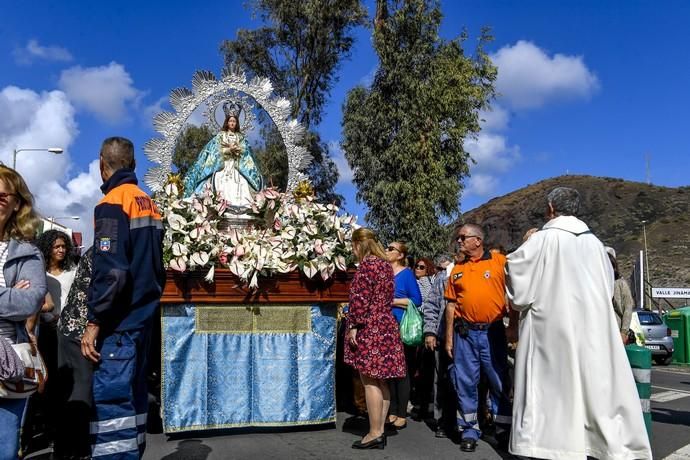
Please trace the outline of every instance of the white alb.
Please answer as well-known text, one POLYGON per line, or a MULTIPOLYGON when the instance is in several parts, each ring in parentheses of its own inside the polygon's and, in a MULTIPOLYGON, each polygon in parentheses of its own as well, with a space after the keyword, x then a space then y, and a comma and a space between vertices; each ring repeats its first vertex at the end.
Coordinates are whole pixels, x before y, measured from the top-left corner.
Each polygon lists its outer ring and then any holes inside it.
POLYGON ((614 277, 611 265, 603 245, 589 230, 585 223, 572 216, 561 216, 553 219, 508 257, 508 292, 514 305, 520 312, 519 344, 515 362, 515 379, 513 421, 510 445, 511 453, 522 456, 548 459, 583 460, 588 456, 600 459, 652 459, 652 454, 643 419, 641 404, 618 328, 612 304, 614 277))

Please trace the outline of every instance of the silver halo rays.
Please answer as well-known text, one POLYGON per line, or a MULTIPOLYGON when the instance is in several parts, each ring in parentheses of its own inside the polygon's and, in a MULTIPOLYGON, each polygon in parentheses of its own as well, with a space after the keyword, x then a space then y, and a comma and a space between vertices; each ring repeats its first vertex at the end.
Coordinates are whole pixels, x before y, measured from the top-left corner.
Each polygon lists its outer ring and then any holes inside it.
MULTIPOLYGON (((286 149, 288 164, 288 176, 287 191, 292 192, 300 181, 307 179, 305 171, 312 159, 306 149, 298 144, 305 134, 305 129, 297 120, 290 118, 291 107, 289 100, 273 95, 273 84, 266 78, 254 78, 249 82, 242 71, 225 69, 220 80, 210 71, 196 71, 192 80, 192 89, 178 88, 171 91, 170 100, 174 112, 162 112, 156 115, 153 121, 154 127, 163 137, 152 138, 145 144, 144 149, 148 159, 157 165, 149 169, 144 177, 145 184, 155 193, 163 188, 172 169, 172 162, 174 150, 177 139, 182 132, 188 119, 197 108, 206 103, 208 107, 204 114, 211 124, 212 129, 218 127, 210 119, 215 117, 215 110, 222 101, 232 100, 237 101, 242 100, 241 92, 249 96, 262 108, 276 125, 286 149)), ((248 123, 253 123, 253 117, 248 123)))

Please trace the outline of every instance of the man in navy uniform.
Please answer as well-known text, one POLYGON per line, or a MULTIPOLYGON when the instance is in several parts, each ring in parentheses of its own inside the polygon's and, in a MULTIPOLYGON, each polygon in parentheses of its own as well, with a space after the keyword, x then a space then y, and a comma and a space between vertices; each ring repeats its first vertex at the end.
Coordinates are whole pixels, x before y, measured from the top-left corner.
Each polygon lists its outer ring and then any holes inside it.
POLYGON ((152 199, 137 186, 133 143, 126 138, 113 137, 104 140, 100 153, 100 169, 103 182, 101 189, 105 195, 95 209, 95 227, 92 277, 88 295, 88 321, 82 340, 82 354, 96 364, 93 377, 93 394, 95 406, 95 416, 91 425, 92 457, 100 459, 139 459, 144 452, 147 413, 146 360, 153 317, 157 310, 165 281, 162 253, 163 230, 160 215, 152 199))

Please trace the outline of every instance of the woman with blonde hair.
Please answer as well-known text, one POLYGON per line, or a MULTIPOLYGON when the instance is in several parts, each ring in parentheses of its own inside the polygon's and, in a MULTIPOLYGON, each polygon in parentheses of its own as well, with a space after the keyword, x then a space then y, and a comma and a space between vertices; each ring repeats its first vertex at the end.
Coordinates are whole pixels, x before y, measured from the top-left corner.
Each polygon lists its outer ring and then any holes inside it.
MULTIPOLYGON (((0 165, 0 340, 6 340, 13 344, 30 342, 25 325, 26 319, 36 314, 41 308, 47 289, 43 258, 40 251, 32 244, 28 242, 34 238, 38 221, 33 208, 33 197, 21 176, 13 169, 0 165)), ((8 399, 0 398, 0 460, 18 459, 21 419, 26 405, 27 399, 8 399)))
POLYGON ((398 325, 391 311, 394 290, 393 271, 386 258, 384 250, 373 231, 367 228, 359 228, 353 232, 352 241, 353 251, 360 263, 350 288, 349 311, 346 322, 347 333, 344 360, 358 371, 365 389, 365 395, 370 425, 369 432, 360 440, 354 442, 352 447, 356 449, 383 449, 385 445, 384 426, 390 403, 390 394, 387 380, 404 377, 406 373, 402 342, 400 338, 398 325))

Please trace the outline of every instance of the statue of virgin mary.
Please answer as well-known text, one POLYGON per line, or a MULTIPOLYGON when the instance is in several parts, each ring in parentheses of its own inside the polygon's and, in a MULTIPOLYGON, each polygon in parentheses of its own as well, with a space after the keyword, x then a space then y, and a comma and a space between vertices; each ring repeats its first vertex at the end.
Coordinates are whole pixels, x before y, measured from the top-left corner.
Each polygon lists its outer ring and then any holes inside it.
POLYGON ((223 104, 225 118, 221 131, 212 138, 201 151, 196 161, 189 170, 184 181, 184 198, 188 197, 194 194, 200 194, 208 182, 215 195, 226 201, 229 211, 235 214, 242 214, 250 205, 250 201, 254 194, 263 188, 263 178, 259 170, 257 161, 252 152, 246 137, 240 132, 239 117, 241 107, 237 104, 232 105, 223 104))

